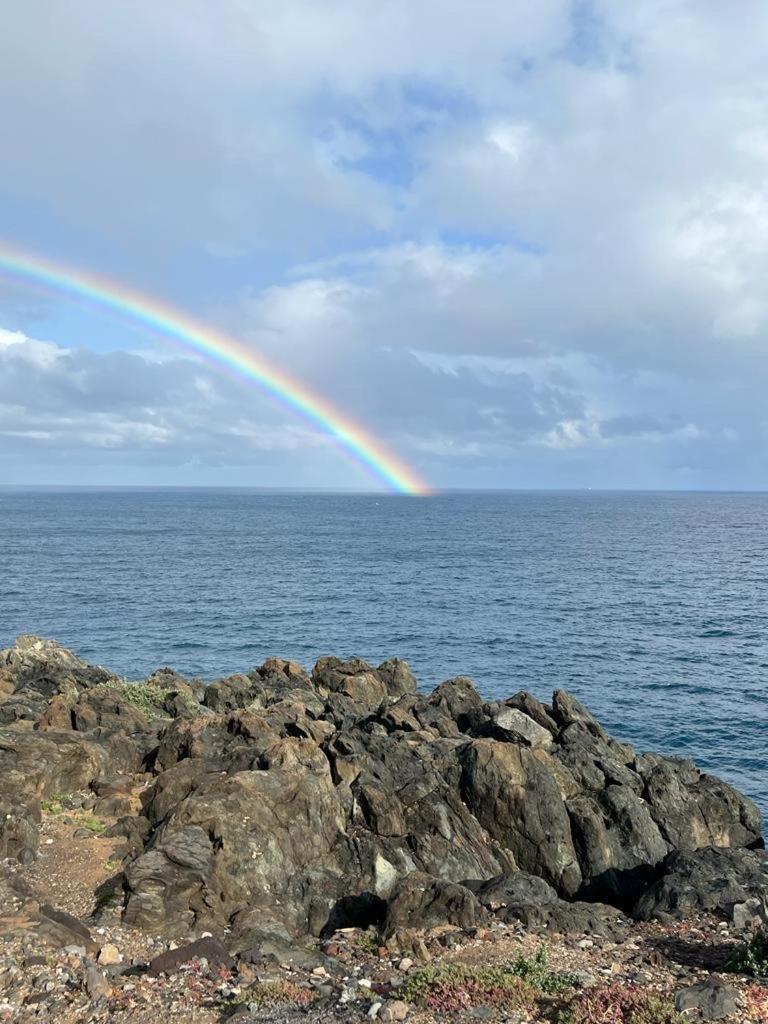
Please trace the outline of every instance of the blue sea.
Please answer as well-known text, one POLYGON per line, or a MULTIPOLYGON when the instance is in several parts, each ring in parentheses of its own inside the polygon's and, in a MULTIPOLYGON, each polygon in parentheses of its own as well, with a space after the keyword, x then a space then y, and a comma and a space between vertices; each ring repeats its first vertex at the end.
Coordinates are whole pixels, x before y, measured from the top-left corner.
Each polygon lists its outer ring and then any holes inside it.
POLYGON ((0 647, 24 631, 55 638, 87 658, 134 679, 164 664, 207 680, 257 665, 270 655, 288 656, 309 665, 321 654, 359 655, 374 663, 392 655, 407 658, 424 689, 457 674, 470 675, 486 698, 503 698, 524 687, 543 699, 565 686, 588 704, 613 733, 642 749, 685 755, 727 779, 768 809, 768 495, 712 493, 451 493, 431 498, 223 491, 18 491, 0 489, 0 647))

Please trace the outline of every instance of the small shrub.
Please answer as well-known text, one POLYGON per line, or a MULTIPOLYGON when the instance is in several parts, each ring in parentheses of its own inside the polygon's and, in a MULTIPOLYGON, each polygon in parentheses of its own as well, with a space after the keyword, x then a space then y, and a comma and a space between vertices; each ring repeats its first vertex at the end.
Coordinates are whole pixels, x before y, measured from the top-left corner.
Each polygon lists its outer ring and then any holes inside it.
POLYGON ((258 982, 241 993, 238 1001, 255 1005, 259 1007, 302 1006, 307 1006, 315 1001, 317 995, 314 990, 300 986, 287 980, 279 979, 258 982))
POLYGON ((606 984, 589 989, 575 996, 557 1018, 559 1024, 685 1024, 686 1018, 676 1011, 671 1000, 656 993, 647 991, 635 986, 619 984, 606 984))
POLYGON ((768 1024, 768 988, 762 985, 752 983, 745 988, 743 992, 746 1019, 752 1024, 768 1024))
POLYGON ((511 973, 524 981, 533 988, 546 994, 554 994, 576 986, 578 982, 577 976, 571 973, 554 971, 550 970, 548 963, 549 959, 547 946, 543 945, 530 958, 520 954, 509 969, 511 973))
POLYGON ((78 827, 84 828, 96 835, 100 834, 105 831, 106 826, 104 822, 94 817, 87 814, 81 814, 76 817, 78 827))
POLYGON ((164 706, 167 699, 173 694, 177 694, 186 707, 192 711, 199 711, 199 705, 185 689, 165 688, 153 683, 124 681, 119 683, 108 683, 108 688, 116 692, 127 702, 151 719, 168 716, 164 706))
POLYGON ((480 967, 463 964, 445 964, 435 967, 428 967, 410 975, 402 991, 403 997, 407 1002, 418 1003, 435 1012, 457 1012, 479 1006, 486 1006, 509 1010, 528 1010, 533 1006, 534 992, 524 980, 507 969, 495 967, 480 967))
POLYGON ((726 965, 726 969, 735 973, 741 973, 756 977, 763 977, 768 976, 768 933, 764 930, 760 930, 746 943, 733 954, 726 965))
POLYGON ((57 796, 49 799, 45 799, 41 801, 41 810, 46 813, 53 814, 57 814, 61 813, 63 809, 62 798, 57 796))

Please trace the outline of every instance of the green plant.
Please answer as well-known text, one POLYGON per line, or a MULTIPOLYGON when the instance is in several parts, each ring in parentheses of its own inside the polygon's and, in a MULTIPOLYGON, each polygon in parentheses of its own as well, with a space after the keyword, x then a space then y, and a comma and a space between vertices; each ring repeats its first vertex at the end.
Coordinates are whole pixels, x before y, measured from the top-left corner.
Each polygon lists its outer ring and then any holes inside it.
POLYGON ((199 704, 189 692, 183 689, 165 688, 153 683, 149 683, 141 681, 125 681, 105 684, 108 689, 117 693, 128 703, 151 719, 166 717, 165 702, 175 694, 190 711, 199 712, 199 704))
POLYGON ((366 931, 358 937, 356 944, 359 951, 373 955, 378 954, 379 946, 380 945, 378 937, 375 933, 366 931))
POLYGON ((309 988, 303 987, 287 980, 279 979, 257 982, 249 988, 242 991, 234 1002, 238 1004, 251 1004, 261 1008, 265 1007, 296 1006, 306 1006, 314 1002, 317 997, 316 992, 309 988))
POLYGON ((53 814, 59 814, 63 811, 62 797, 57 796, 49 799, 45 799, 41 801, 41 810, 46 813, 53 814))
POLYGON ((764 930, 758 930, 748 942, 739 947, 731 957, 726 965, 726 969, 735 973, 741 973, 756 977, 763 977, 768 976, 768 933, 764 930))
POLYGON ((77 823, 78 827, 84 828, 96 835, 100 834, 105 831, 106 826, 104 822, 86 813, 77 814, 77 823))
POLYGON ((630 985, 617 983, 596 986, 576 995, 558 1015, 556 1024, 685 1024, 687 1018, 676 1011, 672 1002, 668 997, 630 985))
POLYGON ((549 970, 549 953, 546 945, 542 944, 536 952, 529 958, 520 953, 509 969, 510 973, 520 978, 534 988, 546 994, 555 994, 574 987, 578 984, 578 977, 572 973, 549 970))
POLYGON ((401 994, 405 1001, 420 1004, 435 1012, 456 1012, 479 1006, 486 1006, 509 1010, 528 1010, 533 1006, 535 992, 523 979, 504 968, 455 963, 425 968, 409 976, 401 994))

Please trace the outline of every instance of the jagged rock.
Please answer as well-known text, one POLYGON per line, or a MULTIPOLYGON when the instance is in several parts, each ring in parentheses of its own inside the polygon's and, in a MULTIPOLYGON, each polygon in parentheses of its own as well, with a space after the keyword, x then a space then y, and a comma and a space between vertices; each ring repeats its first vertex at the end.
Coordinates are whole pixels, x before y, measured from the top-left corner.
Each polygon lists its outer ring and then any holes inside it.
POLYGON ((220 941, 213 938, 207 937, 177 947, 157 956, 151 960, 147 968, 147 974, 152 978, 164 973, 168 974, 173 973, 178 967, 195 959, 206 959, 210 965, 225 967, 230 970, 234 965, 234 961, 220 941))
POLYGON ((246 674, 221 679, 207 688, 163 668, 128 692, 123 682, 48 641, 25 637, 0 657, 0 854, 27 861, 35 855, 41 799, 91 790, 98 810, 122 815, 109 834, 124 836, 125 924, 176 935, 203 929, 230 933, 238 949, 281 949, 348 924, 393 930, 393 941, 417 921, 467 925, 488 913, 538 929, 617 935, 626 924, 618 910, 635 904, 639 915, 682 915, 708 909, 744 923, 760 919, 766 891, 764 855, 744 849, 760 842, 760 817, 752 802, 684 760, 644 755, 614 740, 574 696, 558 690, 550 707, 523 691, 502 702, 485 703, 468 678, 457 677, 422 695, 406 664, 394 658, 375 667, 360 659, 321 658, 310 675, 297 663, 273 658, 246 674))
POLYGON ((694 851, 707 846, 724 847, 738 847, 749 846, 760 839, 761 824, 759 811, 751 801, 746 800, 732 787, 713 776, 700 772, 689 760, 647 755, 638 760, 638 769, 644 783, 643 793, 654 819, 671 849, 694 851))
POLYGON ((555 890, 542 879, 522 872, 509 875, 503 875, 482 883, 467 881, 466 886, 473 890, 479 902, 498 919, 506 922, 521 921, 528 930, 558 932, 566 934, 590 934, 616 939, 625 934, 629 927, 629 920, 614 907, 596 903, 566 901, 559 898, 555 890))
POLYGON ((550 732, 521 710, 503 705, 490 716, 490 723, 489 734, 495 738, 524 744, 532 748, 551 749, 553 745, 553 738, 550 732))
POLYGON ((215 682, 206 688, 203 700, 205 706, 218 713, 248 707, 254 704, 258 704, 263 693, 262 687, 246 675, 235 675, 215 682))
POLYGON ((400 930, 413 929, 427 929, 447 924, 470 930, 484 922, 486 915, 481 904, 469 888, 456 883, 444 882, 419 872, 413 872, 401 880, 389 900, 382 934, 385 940, 400 930))
POLYGON ((70 693, 112 681, 117 681, 117 677, 101 668, 90 665, 56 642, 29 635, 23 635, 18 637, 13 647, 0 652, 0 684, 7 693, 31 691, 48 699, 59 693, 70 693))
POLYGON ((702 1020, 717 1020, 734 1015, 739 1011, 739 990, 733 986, 724 983, 716 979, 708 979, 678 991, 675 997, 675 1007, 678 1012, 684 1012, 690 1010, 697 1010, 702 1020))
POLYGON ((557 735, 559 728, 551 713, 552 709, 547 707, 535 697, 525 691, 520 691, 504 702, 507 707, 513 708, 521 711, 549 732, 553 738, 557 735))
POLYGON ((641 895, 634 908, 633 915, 640 920, 663 919, 682 919, 702 913, 708 913, 733 922, 736 909, 754 898, 765 905, 768 901, 768 851, 757 850, 705 848, 694 852, 674 852, 663 863, 660 878, 641 895))
POLYGON ((550 755, 514 744, 485 739, 469 743, 462 753, 461 789, 464 800, 477 819, 502 848, 510 851, 517 865, 523 870, 540 875, 566 895, 573 895, 580 886, 582 875, 571 836, 569 817, 554 775, 548 765, 550 755))

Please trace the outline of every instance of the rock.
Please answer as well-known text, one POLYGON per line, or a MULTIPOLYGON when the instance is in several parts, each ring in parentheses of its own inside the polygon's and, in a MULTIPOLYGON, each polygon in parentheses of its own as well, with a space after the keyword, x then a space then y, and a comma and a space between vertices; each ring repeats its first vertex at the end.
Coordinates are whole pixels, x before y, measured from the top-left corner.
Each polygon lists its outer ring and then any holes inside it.
POLYGON ((504 849, 510 852, 517 866, 548 881, 565 895, 574 895, 583 879, 571 835, 570 819, 547 754, 509 743, 482 739, 471 742, 462 752, 461 792, 465 803, 488 832, 504 849))
POLYGON ((0 652, 0 692, 17 693, 21 691, 39 694, 48 699, 58 694, 76 694, 84 689, 111 681, 118 681, 117 677, 103 669, 90 665, 56 642, 31 635, 23 635, 18 637, 13 647, 0 652))
POLYGON ((122 962, 123 958, 117 947, 110 943, 106 943, 101 948, 97 957, 99 965, 109 966, 118 964, 122 962))
POLYGON ((380 1019, 385 1022, 400 1022, 406 1020, 409 1012, 409 1007, 407 1003, 399 1000, 393 1000, 386 1003, 383 1008, 380 1015, 380 1019))
POLYGON ((87 994, 94 1003, 111 995, 111 986, 103 972, 92 962, 88 961, 86 965, 84 981, 84 987, 87 994))
POLYGON ((560 899, 555 890, 542 879, 522 872, 500 876, 482 883, 468 882, 480 903, 498 919, 507 923, 519 921, 530 931, 547 931, 568 934, 583 934, 596 935, 616 940, 625 936, 629 928, 629 920, 614 907, 589 902, 570 902, 560 899))
POLYGON ((663 863, 660 878, 648 887, 635 904, 633 915, 640 920, 672 918, 681 919, 705 913, 714 915, 728 921, 734 921, 738 908, 754 899, 764 905, 768 891, 768 852, 763 850, 739 850, 707 848, 691 853, 674 852, 663 863))
POLYGON ((678 1012, 684 1012, 690 1010, 698 1010, 703 1020, 717 1020, 737 1014, 739 1007, 739 990, 716 979, 708 979, 676 992, 675 998, 675 1007, 678 1012))
POLYGON ((404 929, 426 929, 447 924, 453 924, 467 931, 476 928, 485 918, 483 908, 471 890, 459 884, 442 881, 414 871, 405 877, 398 885, 388 904, 383 930, 383 935, 385 939, 404 929))
POLYGON ((210 965, 222 966, 232 970, 234 962, 224 946, 218 940, 209 937, 199 939, 170 950, 152 959, 147 967, 147 974, 152 977, 162 974, 170 974, 175 972, 180 966, 193 960, 206 959, 210 965))
POLYGON ((524 744, 533 748, 550 749, 553 744, 552 733, 519 709, 502 706, 491 718, 491 733, 494 737, 524 744))
MULTIPOLYGON (((636 907, 639 915, 689 914, 709 909, 746 929, 764 915, 765 878, 759 851, 760 816, 749 800, 684 760, 643 755, 610 737, 589 711, 571 695, 558 690, 549 707, 523 691, 500 702, 484 702, 466 676, 448 680, 429 694, 419 693, 407 664, 394 658, 375 667, 360 659, 320 658, 310 675, 297 663, 271 657, 256 669, 205 685, 163 668, 133 689, 52 642, 24 636, 0 656, 0 854, 27 863, 36 856, 42 801, 74 794, 73 804, 119 819, 108 834, 125 838, 122 872, 108 882, 117 899, 125 894, 124 923, 175 938, 207 930, 231 936, 233 948, 281 959, 346 925, 387 932, 387 948, 424 960, 430 952, 413 928, 480 928, 489 916, 535 929, 617 936, 627 927, 619 908, 636 907)), ((12 934, 48 932, 47 942, 86 945, 63 921, 47 916, 29 894, 18 895, 18 906, 4 917, 12 934)))
POLYGON ((760 814, 756 806, 730 786, 715 777, 700 772, 690 761, 679 758, 666 758, 655 755, 646 755, 638 760, 638 769, 644 784, 644 798, 664 838, 672 850, 691 851, 709 846, 724 847, 745 847, 761 841, 761 825, 760 814))

